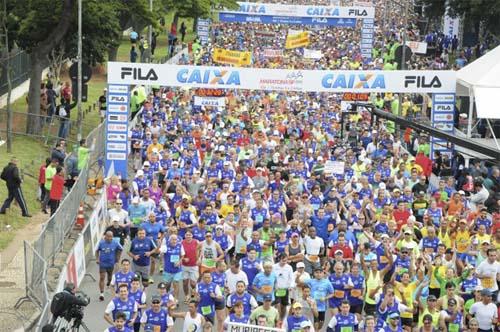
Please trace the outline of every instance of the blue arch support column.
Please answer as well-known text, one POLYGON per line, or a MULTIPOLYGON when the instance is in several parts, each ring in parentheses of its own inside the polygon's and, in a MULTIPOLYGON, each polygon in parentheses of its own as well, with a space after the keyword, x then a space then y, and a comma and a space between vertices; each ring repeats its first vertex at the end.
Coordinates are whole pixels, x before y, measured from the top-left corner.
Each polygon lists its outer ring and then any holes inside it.
POLYGON ((374 18, 366 18, 362 19, 361 42, 360 46, 361 54, 365 62, 370 62, 372 58, 373 39, 374 33, 374 18))
POLYGON ((128 128, 130 97, 129 85, 122 85, 108 84, 107 109, 105 121, 106 131, 105 177, 109 177, 113 175, 117 175, 122 179, 127 179, 129 147, 128 128))
MULTIPOLYGON (((433 127, 442 131, 452 134, 454 133, 454 123, 455 101, 455 93, 434 93, 432 96, 432 101, 431 122, 433 127)), ((453 144, 448 142, 442 138, 431 137, 431 145, 430 158, 434 160, 434 151, 440 151, 443 156, 445 154, 452 158, 454 150, 453 144)))

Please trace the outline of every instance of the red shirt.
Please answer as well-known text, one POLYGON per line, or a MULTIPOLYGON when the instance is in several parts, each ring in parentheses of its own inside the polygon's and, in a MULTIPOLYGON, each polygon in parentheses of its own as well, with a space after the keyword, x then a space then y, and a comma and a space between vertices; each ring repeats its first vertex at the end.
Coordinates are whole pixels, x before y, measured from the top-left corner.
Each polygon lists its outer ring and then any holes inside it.
POLYGON ((411 215, 409 211, 405 209, 404 211, 399 211, 401 210, 397 209, 393 211, 393 216, 395 221, 396 221, 398 233, 404 225, 406 225, 408 219, 410 215, 411 215))
POLYGON ((61 200, 63 194, 65 181, 63 177, 59 175, 55 174, 52 180, 52 185, 49 198, 53 200, 61 200))
POLYGON ((45 177, 46 165, 44 164, 40 166, 39 173, 38 183, 41 184, 45 184, 45 177))
POLYGON ((331 249, 329 253, 329 257, 334 258, 335 254, 335 253, 337 250, 341 250, 343 253, 343 258, 346 259, 353 259, 353 252, 351 248, 347 245, 342 246, 339 244, 334 244, 331 249))
POLYGON ((183 261, 182 264, 184 266, 196 266, 197 260, 196 253, 197 255, 197 249, 198 241, 194 239, 189 243, 185 240, 183 240, 182 243, 183 249, 184 247, 185 254, 184 258, 188 258, 189 259, 187 262, 183 261))

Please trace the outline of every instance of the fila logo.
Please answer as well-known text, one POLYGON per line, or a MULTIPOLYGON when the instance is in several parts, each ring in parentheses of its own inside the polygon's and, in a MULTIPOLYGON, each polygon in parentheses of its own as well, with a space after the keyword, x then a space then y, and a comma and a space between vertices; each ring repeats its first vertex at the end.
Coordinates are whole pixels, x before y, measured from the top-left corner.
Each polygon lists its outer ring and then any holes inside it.
POLYGON ((349 9, 348 15, 351 16, 366 16, 368 15, 367 11, 363 9, 364 10, 356 9, 349 9))
POLYGON ((411 85, 414 85, 419 88, 440 88, 442 85, 438 77, 434 76, 430 81, 431 82, 427 82, 426 77, 427 76, 405 76, 405 88, 407 88, 411 85))
POLYGON ((131 77, 135 80, 158 81, 158 77, 156 73, 152 68, 145 74, 141 68, 122 67, 121 70, 121 79, 125 79, 128 76, 133 76, 131 77))

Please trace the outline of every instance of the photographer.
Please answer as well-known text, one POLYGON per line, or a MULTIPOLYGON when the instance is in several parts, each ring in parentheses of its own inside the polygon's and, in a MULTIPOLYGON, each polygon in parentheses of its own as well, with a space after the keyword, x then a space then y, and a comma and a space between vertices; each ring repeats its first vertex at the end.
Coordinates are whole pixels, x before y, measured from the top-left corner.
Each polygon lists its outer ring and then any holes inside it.
POLYGON ((77 306, 87 306, 89 303, 89 299, 80 297, 75 295, 75 285, 72 283, 68 283, 62 292, 55 294, 52 300, 51 307, 51 312, 53 316, 52 323, 56 321, 58 317, 63 317, 71 319, 71 316, 68 317, 68 314, 71 314, 71 309, 73 309, 77 306))

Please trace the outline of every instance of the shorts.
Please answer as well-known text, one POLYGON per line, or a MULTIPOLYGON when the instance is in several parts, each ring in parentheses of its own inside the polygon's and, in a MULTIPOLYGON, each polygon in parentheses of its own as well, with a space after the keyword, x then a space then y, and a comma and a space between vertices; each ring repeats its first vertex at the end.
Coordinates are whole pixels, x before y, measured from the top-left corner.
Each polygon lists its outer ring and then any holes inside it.
POLYGON ((290 305, 289 304, 289 293, 287 289, 285 292, 285 295, 280 297, 277 296, 276 291, 275 294, 275 300, 274 304, 280 304, 286 306, 290 305))
POLYGON ((225 303, 224 300, 220 301, 217 301, 216 299, 215 304, 215 309, 218 310, 224 310, 226 306, 225 307, 225 303))
POLYGON ((374 315, 376 311, 376 306, 375 304, 371 304, 365 303, 364 307, 364 311, 365 315, 374 315))
POLYGON ((183 279, 183 275, 182 271, 180 271, 176 273, 172 273, 164 272, 163 274, 163 278, 164 282, 169 283, 174 282, 178 282, 182 280, 183 279))
POLYGON ((363 305, 364 304, 358 304, 356 305, 351 305, 350 308, 350 313, 355 313, 360 314, 362 313, 363 305))
POLYGON ((199 278, 199 270, 198 266, 182 266, 182 277, 185 281, 187 279, 192 281, 197 282, 199 278))
POLYGON ((405 326, 412 327, 413 323, 413 318, 401 318, 401 322, 402 326, 405 326))
POLYGON ((143 281, 145 280, 149 280, 149 274, 150 266, 139 266, 134 263, 133 262, 132 270, 141 277, 143 281))
POLYGON ((99 272, 102 273, 106 273, 111 275, 113 273, 114 267, 105 267, 99 266, 99 272))
POLYGON ((316 317, 314 317, 314 323, 323 322, 325 321, 325 311, 318 311, 318 316, 316 317))

